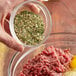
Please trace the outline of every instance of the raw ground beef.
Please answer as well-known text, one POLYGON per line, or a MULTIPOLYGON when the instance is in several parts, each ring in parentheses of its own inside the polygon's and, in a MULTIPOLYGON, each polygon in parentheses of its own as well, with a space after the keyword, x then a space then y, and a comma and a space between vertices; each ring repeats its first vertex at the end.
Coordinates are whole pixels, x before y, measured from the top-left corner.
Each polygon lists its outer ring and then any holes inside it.
POLYGON ((71 61, 72 57, 72 56, 69 52, 69 50, 63 50, 56 48, 52 47, 54 46, 49 46, 51 47, 48 47, 39 54, 32 59, 28 61, 28 63, 24 65, 23 70, 20 72, 20 76, 63 76, 63 73, 69 69, 70 69, 69 66, 69 62, 71 61))

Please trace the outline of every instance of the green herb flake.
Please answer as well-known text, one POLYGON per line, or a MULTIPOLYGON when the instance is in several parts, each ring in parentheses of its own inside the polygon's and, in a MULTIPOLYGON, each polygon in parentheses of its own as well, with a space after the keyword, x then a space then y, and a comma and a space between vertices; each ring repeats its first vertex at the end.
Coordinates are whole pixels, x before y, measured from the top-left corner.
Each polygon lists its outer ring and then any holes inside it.
POLYGON ((43 36, 44 32, 44 25, 43 21, 41 17, 32 12, 27 11, 23 11, 21 12, 15 16, 14 22, 14 26, 16 34, 19 39, 19 40, 28 45, 34 45, 39 44, 44 38, 44 34, 43 36))

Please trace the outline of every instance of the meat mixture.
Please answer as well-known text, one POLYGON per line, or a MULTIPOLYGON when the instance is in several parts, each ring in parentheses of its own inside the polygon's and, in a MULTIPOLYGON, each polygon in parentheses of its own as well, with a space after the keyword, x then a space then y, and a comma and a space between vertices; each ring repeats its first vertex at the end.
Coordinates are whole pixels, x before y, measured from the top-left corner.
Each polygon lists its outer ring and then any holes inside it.
POLYGON ((67 50, 57 49, 59 48, 55 48, 52 46, 50 46, 48 47, 39 54, 32 59, 30 60, 28 60, 27 65, 26 63, 23 67, 23 69, 20 73, 20 76, 63 76, 63 73, 70 69, 69 64, 72 58, 72 54, 70 54, 69 50, 65 49, 67 50))

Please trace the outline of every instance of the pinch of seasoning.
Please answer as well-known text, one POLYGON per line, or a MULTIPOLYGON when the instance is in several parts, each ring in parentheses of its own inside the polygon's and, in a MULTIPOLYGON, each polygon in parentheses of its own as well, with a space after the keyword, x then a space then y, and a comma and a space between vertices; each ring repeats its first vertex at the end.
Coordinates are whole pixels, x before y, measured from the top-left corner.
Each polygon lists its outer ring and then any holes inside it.
POLYGON ((39 44, 44 38, 44 34, 43 36, 44 32, 44 28, 45 30, 44 25, 42 18, 34 13, 33 12, 25 11, 21 11, 20 13, 16 14, 14 21, 14 27, 16 34, 20 41, 28 45, 34 45, 39 44))

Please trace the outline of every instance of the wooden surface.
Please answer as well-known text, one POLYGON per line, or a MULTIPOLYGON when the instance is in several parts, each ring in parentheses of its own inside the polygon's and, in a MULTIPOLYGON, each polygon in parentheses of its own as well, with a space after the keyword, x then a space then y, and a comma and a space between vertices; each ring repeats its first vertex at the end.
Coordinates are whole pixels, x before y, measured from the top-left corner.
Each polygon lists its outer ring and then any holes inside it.
MULTIPOLYGON (((53 25, 52 30, 52 36, 51 34, 48 41, 52 43, 54 45, 62 47, 62 46, 70 48, 68 47, 71 47, 74 52, 73 53, 75 52, 76 53, 75 51, 76 49, 75 50, 76 44, 76 33, 75 35, 76 31, 76 0, 55 0, 53 1, 53 0, 44 4, 49 8, 47 9, 49 9, 52 16, 53 25), (54 33, 70 33, 68 34, 58 34, 58 35, 54 33)), ((0 76, 7 76, 7 72, 9 60, 10 60, 14 52, 12 49, 10 49, 4 45, 5 44, 0 43, 0 76)))
POLYGON ((0 76, 8 76, 7 73, 8 73, 8 69, 9 63, 11 59, 15 52, 15 51, 9 48, 5 45, 2 43, 0 43, 0 76))
POLYGON ((5 76, 3 74, 4 72, 3 71, 5 63, 4 60, 5 62, 6 56, 9 50, 4 44, 0 43, 0 76, 5 76))
POLYGON ((61 48, 63 49, 70 48, 71 52, 71 53, 76 54, 76 47, 75 49, 76 45, 76 0, 71 1, 73 0, 52 0, 47 3, 44 4, 49 8, 47 9, 49 9, 52 16, 52 23, 53 21, 52 31, 48 40, 46 40, 52 44, 50 45, 55 45, 53 46, 61 48))

